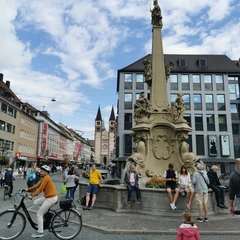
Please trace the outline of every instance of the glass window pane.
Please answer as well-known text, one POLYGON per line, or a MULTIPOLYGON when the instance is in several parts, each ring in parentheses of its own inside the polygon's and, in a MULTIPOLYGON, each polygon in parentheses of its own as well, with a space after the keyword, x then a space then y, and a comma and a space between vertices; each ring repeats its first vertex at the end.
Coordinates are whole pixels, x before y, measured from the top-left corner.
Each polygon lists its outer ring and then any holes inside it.
POLYGON ((171 94, 170 99, 171 103, 174 103, 177 97, 177 94, 171 94))
POLYGON ((144 79, 143 74, 136 74, 136 82, 144 82, 144 79))
POLYGON ((192 76, 193 80, 193 83, 200 83, 200 75, 194 75, 192 76))
POLYGON ((223 83, 223 76, 221 75, 216 75, 215 78, 216 79, 216 83, 224 84, 223 83))
POLYGON ((125 82, 132 82, 132 74, 125 74, 125 82))
POLYGON ((190 103, 190 95, 188 94, 184 94, 183 97, 184 102, 186 103, 190 103))
POLYGON ((140 93, 136 93, 136 100, 138 100, 140 95, 142 94, 140 93))
POLYGON ((213 95, 205 95, 205 102, 208 103, 213 103, 213 95))
POLYGON ((177 77, 177 75, 170 75, 170 83, 177 83, 178 82, 177 77))
POLYGON ((187 75, 182 75, 182 83, 189 83, 189 76, 187 75))
POLYGON ((230 109, 231 113, 238 113, 236 104, 230 104, 230 109))
POLYGON ((204 83, 212 83, 212 80, 211 75, 204 75, 204 83))
POLYGON ((196 145, 197 155, 205 155, 204 144, 204 136, 202 135, 196 135, 196 145))
POLYGON ((233 84, 229 84, 228 86, 229 90, 229 93, 236 93, 236 87, 235 86, 237 85, 233 84))
POLYGON ((132 102, 132 94, 125 94, 125 102, 132 102))
POLYGON ((202 102, 201 99, 201 95, 198 95, 194 94, 194 103, 201 103, 202 102))
POLYGON ((224 95, 217 95, 217 103, 225 103, 225 100, 224 95))

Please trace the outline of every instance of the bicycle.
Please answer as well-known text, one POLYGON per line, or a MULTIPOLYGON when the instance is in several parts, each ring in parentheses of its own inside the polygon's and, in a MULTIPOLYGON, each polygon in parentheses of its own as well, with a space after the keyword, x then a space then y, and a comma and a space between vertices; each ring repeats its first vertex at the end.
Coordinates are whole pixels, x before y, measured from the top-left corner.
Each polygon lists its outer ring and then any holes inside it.
POLYGON ((11 189, 9 185, 5 184, 4 185, 3 198, 5 202, 8 196, 9 200, 11 197, 11 189))
MULTIPOLYGON (((76 210, 74 208, 75 205, 72 200, 68 200, 72 202, 65 207, 67 208, 54 210, 50 208, 44 216, 44 230, 48 229, 48 231, 53 233, 57 238, 63 240, 72 239, 76 237, 80 232, 82 228, 82 218, 80 213, 76 210)), ((25 199, 27 199, 27 194, 22 191, 20 191, 12 197, 12 202, 14 206, 14 209, 9 209, 1 213, 0 214, 0 240, 9 240, 14 239, 20 236, 23 232, 26 226, 26 218, 27 218, 32 228, 36 230, 38 229, 37 224, 32 219, 30 215, 24 202, 25 199), (19 211, 22 209, 23 213, 19 211)))

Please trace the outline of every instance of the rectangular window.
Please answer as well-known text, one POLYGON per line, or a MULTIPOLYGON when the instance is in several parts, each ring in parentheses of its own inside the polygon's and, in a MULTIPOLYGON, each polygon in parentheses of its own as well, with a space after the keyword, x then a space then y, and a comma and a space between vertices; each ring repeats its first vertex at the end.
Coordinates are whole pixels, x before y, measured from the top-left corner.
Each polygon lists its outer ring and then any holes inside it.
POLYGON ((207 59, 201 58, 197 61, 199 62, 199 67, 202 68, 206 68, 207 66, 207 59))
POLYGON ((232 129, 233 135, 239 135, 239 124, 237 123, 232 123, 232 129))
POLYGON ((185 110, 190 110, 191 109, 190 100, 190 94, 184 94, 183 97, 184 103, 187 109, 185 110))
POLYGON ((195 131, 203 131, 203 117, 200 113, 199 115, 195 115, 195 131))
POLYGON ((194 75, 192 76, 193 82, 193 90, 201 90, 201 82, 200 75, 194 75))
POLYGON ((194 110, 202 110, 202 99, 201 94, 194 94, 194 110))
POLYGON ((124 130, 131 130, 132 126, 132 113, 125 113, 124 116, 124 130))
POLYGON ((185 68, 186 66, 187 68, 187 63, 186 59, 182 58, 181 57, 178 61, 179 63, 179 67, 185 68))
POLYGON ((124 73, 124 89, 132 89, 132 74, 130 74, 126 73, 125 75, 124 73))
POLYGON ((13 129, 12 133, 15 134, 15 126, 13 124, 13 129))
POLYGON ((218 115, 219 127, 219 131, 227 131, 227 122, 226 115, 218 115))
POLYGON ((14 110, 14 118, 16 118, 17 114, 17 110, 14 110))
POLYGON ((6 128, 6 132, 7 132, 11 133, 12 131, 12 124, 7 123, 6 128))
POLYGON ((190 89, 189 80, 189 75, 183 75, 181 76, 182 78, 182 90, 189 90, 190 89))
POLYGON ((178 90, 178 80, 177 75, 170 75, 170 79, 169 77, 170 81, 170 89, 173 90, 178 90))
POLYGON ((227 110, 226 109, 225 102, 225 95, 221 94, 222 95, 217 95, 217 100, 218 110, 223 111, 227 110))
POLYGON ((214 108, 213 95, 205 95, 205 98, 206 110, 214 110, 214 108))
POLYGON ((0 130, 5 131, 5 129, 6 123, 4 121, 0 120, 0 130))
POLYGON ((128 93, 124 94, 124 109, 132 109, 132 94, 131 93, 128 93))
POLYGON ((212 90, 212 76, 210 75, 204 75, 204 80, 205 90, 208 91, 212 90))
POLYGON ((184 118, 187 122, 190 127, 191 127, 192 123, 191 125, 191 115, 190 114, 186 114, 185 113, 184 118))
POLYGON ((207 131, 215 131, 215 119, 213 114, 209 115, 206 115, 207 125, 207 131))
POLYGON ((125 134, 125 144, 124 142, 125 150, 125 155, 131 155, 132 153, 132 136, 128 134, 125 134))
POLYGON ((227 85, 229 86, 229 96, 230 100, 235 100, 239 99, 239 85, 237 84, 231 84, 227 85))
POLYGON ((8 115, 13 116, 13 110, 14 112, 13 108, 9 107, 8 108, 8 115))
POLYGON ((143 74, 136 74, 136 89, 142 89, 143 91, 144 87, 144 78, 143 74))
POLYGON ((175 101, 177 97, 177 94, 171 94, 170 97, 170 101, 172 105, 175 101))
POLYGON ((5 113, 7 113, 7 105, 2 102, 1 111, 5 113))
POLYGON ((197 155, 205 155, 204 142, 204 136, 202 135, 196 135, 196 149, 197 155))
POLYGON ((138 100, 141 94, 142 93, 136 93, 136 100, 138 100))
POLYGON ((224 89, 224 84, 223 75, 217 75, 215 76, 216 82, 216 90, 219 91, 223 91, 224 89))

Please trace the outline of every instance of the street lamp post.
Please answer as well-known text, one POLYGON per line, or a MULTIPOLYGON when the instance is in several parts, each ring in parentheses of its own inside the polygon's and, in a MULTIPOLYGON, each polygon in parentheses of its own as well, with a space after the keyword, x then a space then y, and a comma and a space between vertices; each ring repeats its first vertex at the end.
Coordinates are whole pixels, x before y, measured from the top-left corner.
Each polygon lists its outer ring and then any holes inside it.
POLYGON ((9 143, 5 142, 1 142, 0 144, 0 148, 2 152, 1 167, 1 173, 2 171, 2 167, 3 161, 4 151, 9 149, 10 145, 9 143))

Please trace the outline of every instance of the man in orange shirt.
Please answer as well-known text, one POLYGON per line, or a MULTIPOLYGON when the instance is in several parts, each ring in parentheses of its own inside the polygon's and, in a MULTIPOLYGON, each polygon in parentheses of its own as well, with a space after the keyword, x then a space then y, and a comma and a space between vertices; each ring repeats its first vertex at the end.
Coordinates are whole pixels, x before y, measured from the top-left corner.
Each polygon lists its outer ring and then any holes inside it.
POLYGON ((37 213, 38 229, 37 233, 32 234, 32 237, 35 238, 43 237, 44 235, 43 222, 43 217, 45 213, 47 213, 48 209, 58 201, 57 191, 53 182, 49 174, 51 172, 51 168, 47 165, 43 165, 40 169, 40 175, 42 178, 40 182, 33 186, 27 189, 25 189, 25 191, 29 191, 36 190, 32 195, 28 196, 28 199, 33 199, 33 197, 38 196, 43 190, 44 194, 44 197, 39 198, 33 202, 34 206, 40 206, 40 207, 37 213))
POLYGON ((87 189, 86 198, 86 204, 83 208, 83 210, 92 210, 96 199, 96 195, 98 191, 98 186, 101 187, 103 182, 100 171, 96 169, 96 165, 94 163, 92 166, 92 170, 90 170, 89 177, 89 184, 87 189), (90 207, 88 207, 88 205, 90 200, 90 196, 91 192, 93 194, 92 201, 92 203, 90 207), (99 181, 100 180, 101 180, 101 184, 99 185, 99 181))

